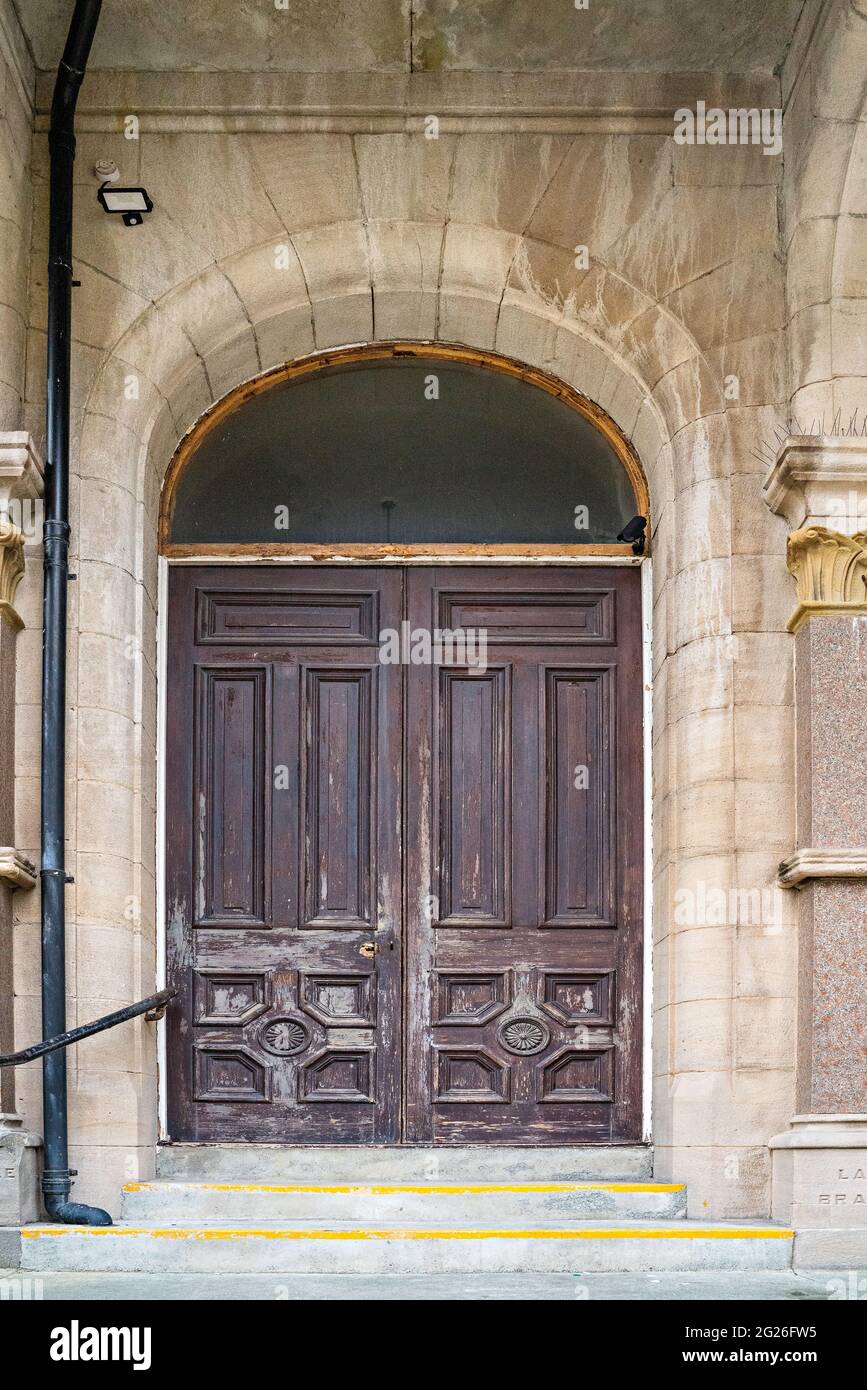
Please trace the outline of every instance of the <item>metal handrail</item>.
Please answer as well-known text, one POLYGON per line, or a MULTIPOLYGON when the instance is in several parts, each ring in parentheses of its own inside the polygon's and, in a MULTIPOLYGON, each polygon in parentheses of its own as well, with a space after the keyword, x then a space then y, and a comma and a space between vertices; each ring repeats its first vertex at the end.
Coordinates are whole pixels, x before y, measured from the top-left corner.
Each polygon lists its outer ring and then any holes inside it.
POLYGON ((0 1056, 0 1067, 22 1065, 145 1013, 147 1021, 156 1021, 162 1017, 168 1003, 176 994, 177 990, 167 989, 134 1004, 130 1005, 85 1025, 69 1030, 14 1054, 0 1056))

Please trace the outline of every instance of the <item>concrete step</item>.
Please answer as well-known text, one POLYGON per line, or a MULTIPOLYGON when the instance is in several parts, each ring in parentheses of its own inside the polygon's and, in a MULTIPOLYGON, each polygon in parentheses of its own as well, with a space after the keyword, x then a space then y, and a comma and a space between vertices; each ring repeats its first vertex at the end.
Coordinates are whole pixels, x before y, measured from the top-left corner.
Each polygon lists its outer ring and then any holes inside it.
POLYGON ((301 1146, 205 1143, 160 1145, 157 1152, 157 1175, 161 1178, 197 1182, 230 1182, 280 1184, 460 1184, 652 1181, 654 1152, 650 1146, 492 1147, 348 1146, 301 1146))
POLYGON ((368 1227, 383 1224, 453 1226, 457 1225, 544 1226, 566 1220, 615 1218, 661 1220, 686 1217, 686 1190, 683 1185, 644 1183, 568 1183, 331 1185, 309 1184, 197 1183, 164 1180, 126 1184, 123 1190, 122 1220, 135 1225, 184 1226, 197 1224, 274 1227, 303 1221, 359 1223, 368 1227))
POLYGON ((791 1266, 792 1232, 774 1225, 672 1221, 668 1222, 624 1221, 616 1223, 561 1221, 549 1227, 516 1228, 499 1226, 451 1227, 382 1225, 370 1227, 336 1223, 300 1223, 284 1227, 217 1226, 149 1227, 121 1225, 109 1228, 30 1226, 21 1229, 22 1269, 33 1271, 221 1272, 369 1274, 576 1273, 607 1271, 702 1270, 780 1270, 791 1266))

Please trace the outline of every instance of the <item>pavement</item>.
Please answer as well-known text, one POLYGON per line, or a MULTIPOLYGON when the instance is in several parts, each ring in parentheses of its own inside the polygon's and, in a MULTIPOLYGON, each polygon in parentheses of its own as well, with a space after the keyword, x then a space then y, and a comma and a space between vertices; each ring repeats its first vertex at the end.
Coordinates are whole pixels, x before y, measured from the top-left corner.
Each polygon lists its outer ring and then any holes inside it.
POLYGON ((36 1273, 0 1268, 0 1300, 134 1301, 517 1301, 813 1301, 849 1297, 845 1272, 738 1272, 543 1274, 501 1274, 406 1276, 236 1274, 98 1273, 88 1272, 36 1273))

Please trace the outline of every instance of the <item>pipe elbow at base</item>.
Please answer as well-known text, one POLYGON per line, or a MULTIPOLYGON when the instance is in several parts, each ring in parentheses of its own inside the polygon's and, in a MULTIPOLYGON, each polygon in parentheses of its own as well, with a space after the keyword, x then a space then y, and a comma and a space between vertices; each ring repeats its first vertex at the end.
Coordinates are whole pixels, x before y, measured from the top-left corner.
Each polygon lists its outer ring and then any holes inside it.
POLYGON ((94 1226, 113 1226, 113 1220, 109 1213, 102 1209, 74 1202, 62 1201, 53 1201, 46 1199, 46 1208, 49 1218, 62 1224, 94 1226))

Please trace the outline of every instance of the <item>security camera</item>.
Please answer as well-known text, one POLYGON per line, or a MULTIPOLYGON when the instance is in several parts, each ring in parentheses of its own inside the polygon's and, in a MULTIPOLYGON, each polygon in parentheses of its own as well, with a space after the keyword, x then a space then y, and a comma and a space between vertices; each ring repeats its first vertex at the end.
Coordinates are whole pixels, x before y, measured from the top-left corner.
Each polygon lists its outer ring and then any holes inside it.
POLYGON ((645 550, 647 518, 641 515, 637 515, 630 520, 617 537, 617 541, 632 544, 633 553, 637 555, 643 555, 645 550))

